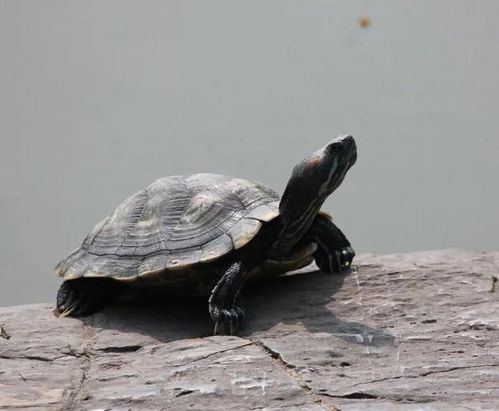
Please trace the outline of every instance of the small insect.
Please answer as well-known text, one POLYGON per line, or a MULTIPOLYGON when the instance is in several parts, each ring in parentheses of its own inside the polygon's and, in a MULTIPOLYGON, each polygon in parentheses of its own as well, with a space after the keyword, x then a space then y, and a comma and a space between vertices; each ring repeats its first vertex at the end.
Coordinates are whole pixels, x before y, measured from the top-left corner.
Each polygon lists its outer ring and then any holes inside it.
POLYGON ((366 16, 362 16, 358 19, 358 23, 361 28, 367 28, 370 24, 371 23, 369 18, 366 16))

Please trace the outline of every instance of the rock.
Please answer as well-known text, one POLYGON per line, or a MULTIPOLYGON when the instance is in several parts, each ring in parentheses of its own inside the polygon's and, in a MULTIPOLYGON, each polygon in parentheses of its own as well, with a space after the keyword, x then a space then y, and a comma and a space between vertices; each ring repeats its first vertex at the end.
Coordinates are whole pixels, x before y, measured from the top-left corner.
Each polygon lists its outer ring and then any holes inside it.
POLYGON ((499 291, 491 292, 492 278, 499 272, 499 252, 479 252, 448 250, 382 256, 364 255, 356 259, 357 267, 345 275, 329 275, 314 271, 314 266, 248 289, 241 298, 248 315, 238 337, 212 336, 206 301, 171 298, 151 301, 130 301, 83 319, 57 318, 52 314, 53 303, 0 308, 0 409, 116 409, 209 409, 367 410, 494 409, 499 402, 499 291))

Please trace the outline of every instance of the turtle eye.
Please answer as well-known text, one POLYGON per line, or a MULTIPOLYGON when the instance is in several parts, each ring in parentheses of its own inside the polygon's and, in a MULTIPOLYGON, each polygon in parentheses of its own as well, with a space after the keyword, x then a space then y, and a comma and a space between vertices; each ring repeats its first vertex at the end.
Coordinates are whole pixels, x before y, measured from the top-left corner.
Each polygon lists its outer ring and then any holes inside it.
POLYGON ((327 149, 326 149, 329 154, 333 154, 341 152, 343 148, 344 144, 342 141, 337 141, 327 146, 327 149))

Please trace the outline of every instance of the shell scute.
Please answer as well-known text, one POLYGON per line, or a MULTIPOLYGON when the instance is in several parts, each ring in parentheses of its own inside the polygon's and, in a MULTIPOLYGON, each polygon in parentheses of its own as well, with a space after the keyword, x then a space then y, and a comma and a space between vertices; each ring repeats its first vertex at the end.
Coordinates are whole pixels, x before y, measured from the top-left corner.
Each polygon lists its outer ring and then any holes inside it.
POLYGON ((240 248, 247 244, 256 234, 261 228, 262 224, 259 220, 243 218, 228 231, 229 235, 231 236, 234 247, 236 249, 240 248))

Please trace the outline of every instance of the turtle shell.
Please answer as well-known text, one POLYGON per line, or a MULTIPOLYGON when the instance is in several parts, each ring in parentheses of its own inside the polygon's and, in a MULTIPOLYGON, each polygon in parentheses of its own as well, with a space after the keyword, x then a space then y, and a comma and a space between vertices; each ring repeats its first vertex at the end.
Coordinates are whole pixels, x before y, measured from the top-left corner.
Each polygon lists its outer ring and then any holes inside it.
POLYGON ((121 280, 131 280, 169 270, 183 269, 198 263, 206 263, 216 260, 230 252, 243 246, 252 240, 264 222, 269 221, 277 216, 279 196, 271 189, 262 184, 242 179, 213 174, 197 174, 189 176, 172 176, 160 178, 149 186, 126 199, 110 215, 95 226, 81 246, 56 266, 55 273, 66 280, 82 277, 109 277, 121 280))

